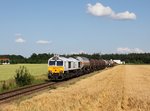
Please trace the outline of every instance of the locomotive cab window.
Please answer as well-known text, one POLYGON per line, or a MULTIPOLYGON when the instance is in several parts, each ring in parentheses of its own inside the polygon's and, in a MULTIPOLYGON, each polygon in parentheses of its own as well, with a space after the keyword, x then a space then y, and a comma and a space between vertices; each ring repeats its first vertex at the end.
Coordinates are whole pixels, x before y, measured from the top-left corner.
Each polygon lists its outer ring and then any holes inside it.
POLYGON ((57 66, 63 66, 63 61, 57 61, 57 66))
POLYGON ((49 65, 55 65, 55 61, 49 61, 49 65))

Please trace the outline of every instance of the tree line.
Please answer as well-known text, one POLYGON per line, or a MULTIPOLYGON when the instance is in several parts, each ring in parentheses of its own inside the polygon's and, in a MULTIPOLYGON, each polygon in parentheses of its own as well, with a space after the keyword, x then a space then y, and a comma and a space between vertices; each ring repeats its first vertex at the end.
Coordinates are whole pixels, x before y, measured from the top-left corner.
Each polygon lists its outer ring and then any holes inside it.
MULTIPOLYGON (((118 60, 125 61, 126 63, 137 64, 150 64, 150 53, 138 53, 122 54, 102 54, 98 53, 90 54, 85 54, 81 53, 83 54, 77 54, 59 55, 61 56, 70 57, 81 56, 86 57, 90 59, 103 59, 107 60, 114 59, 112 60, 116 59, 118 60)), ((38 54, 34 53, 29 57, 27 58, 21 55, 0 55, 0 58, 8 58, 10 59, 10 63, 12 64, 25 63, 29 63, 33 64, 38 63, 36 64, 43 63, 47 63, 48 59, 52 57, 53 56, 55 55, 50 53, 46 53, 38 54)))

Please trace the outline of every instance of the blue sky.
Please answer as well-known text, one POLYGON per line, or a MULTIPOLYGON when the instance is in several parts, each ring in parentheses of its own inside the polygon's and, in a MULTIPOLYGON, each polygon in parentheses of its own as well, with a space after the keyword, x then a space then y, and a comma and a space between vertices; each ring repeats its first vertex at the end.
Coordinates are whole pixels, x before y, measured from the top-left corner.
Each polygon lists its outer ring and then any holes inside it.
POLYGON ((148 14, 150 2, 149 0, 126 0, 122 1, 114 0, 0 0, 0 54, 20 54, 24 56, 29 56, 33 53, 55 53, 62 54, 79 53, 83 52, 90 53, 98 52, 105 53, 119 53, 142 52, 150 52, 150 21, 150 14, 148 14))

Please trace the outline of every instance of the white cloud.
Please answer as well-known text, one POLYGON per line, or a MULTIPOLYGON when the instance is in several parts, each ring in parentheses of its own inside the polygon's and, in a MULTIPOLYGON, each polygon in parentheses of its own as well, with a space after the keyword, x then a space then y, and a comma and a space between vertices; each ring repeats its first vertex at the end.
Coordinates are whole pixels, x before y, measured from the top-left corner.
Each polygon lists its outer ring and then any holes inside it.
POLYGON ((128 48, 117 48, 117 52, 120 53, 144 53, 144 51, 138 48, 132 48, 134 49, 128 48))
POLYGON ((100 3, 96 3, 95 5, 88 4, 88 12, 93 15, 96 16, 104 16, 111 15, 113 11, 112 10, 110 7, 106 7, 104 6, 100 3))
POLYGON ((117 52, 122 53, 129 53, 130 51, 130 49, 128 48, 117 48, 117 52))
POLYGON ((138 53, 144 53, 144 51, 138 48, 135 48, 134 47, 133 52, 138 53))
POLYGON ((79 54, 87 54, 87 52, 83 50, 81 50, 80 49, 79 54))
POLYGON ((27 42, 22 38, 18 38, 14 41, 17 43, 22 43, 27 42))
POLYGON ((83 50, 80 50, 76 52, 72 52, 69 54, 87 54, 87 52, 83 50))
POLYGON ((43 40, 39 40, 35 42, 38 44, 49 44, 53 42, 49 41, 43 40))
POLYGON ((119 13, 115 14, 113 14, 110 16, 114 19, 123 20, 132 20, 136 19, 136 15, 133 13, 131 13, 127 11, 119 13))
POLYGON ((88 13, 89 13, 95 16, 105 16, 109 17, 113 19, 120 20, 135 20, 136 19, 136 15, 133 13, 128 11, 117 13, 114 11, 108 6, 104 6, 104 5, 100 3, 96 3, 95 5, 89 4, 87 6, 88 13))
POLYGON ((16 34, 15 35, 16 39, 15 42, 18 43, 22 43, 27 42, 23 39, 22 34, 18 33, 16 34))

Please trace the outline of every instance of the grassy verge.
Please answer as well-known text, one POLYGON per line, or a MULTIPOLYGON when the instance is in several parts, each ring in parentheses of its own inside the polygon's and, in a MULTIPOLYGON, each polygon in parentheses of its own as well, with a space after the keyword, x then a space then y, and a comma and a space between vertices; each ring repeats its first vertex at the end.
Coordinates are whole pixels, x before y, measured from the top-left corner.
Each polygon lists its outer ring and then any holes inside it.
MULTIPOLYGON (((20 87, 18 86, 17 86, 14 79, 10 79, 8 80, 0 81, 0 93, 12 90, 20 87)), ((44 75, 36 76, 32 84, 33 86, 33 84, 37 84, 45 82, 45 81, 49 79, 47 79, 47 74, 42 74, 44 75)))

